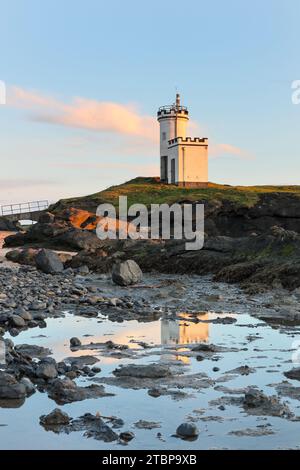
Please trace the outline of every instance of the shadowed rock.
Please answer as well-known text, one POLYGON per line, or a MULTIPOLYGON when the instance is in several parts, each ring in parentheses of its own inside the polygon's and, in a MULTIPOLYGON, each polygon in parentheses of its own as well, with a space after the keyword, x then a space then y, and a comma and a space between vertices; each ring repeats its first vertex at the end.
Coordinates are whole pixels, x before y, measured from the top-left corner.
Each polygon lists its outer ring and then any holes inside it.
POLYGON ((62 379, 55 379, 49 388, 48 393, 49 397, 53 399, 56 403, 61 404, 70 403, 76 401, 80 401, 91 398, 96 398, 106 396, 113 396, 114 394, 105 392, 104 386, 101 386, 93 384, 87 387, 83 387, 77 386, 75 382, 67 378, 62 379))
POLYGON ((61 261, 58 255, 54 252, 50 250, 46 249, 41 249, 43 250, 40 250, 36 257, 36 262, 37 268, 45 273, 50 274, 58 273, 63 271, 64 269, 63 263, 61 261))

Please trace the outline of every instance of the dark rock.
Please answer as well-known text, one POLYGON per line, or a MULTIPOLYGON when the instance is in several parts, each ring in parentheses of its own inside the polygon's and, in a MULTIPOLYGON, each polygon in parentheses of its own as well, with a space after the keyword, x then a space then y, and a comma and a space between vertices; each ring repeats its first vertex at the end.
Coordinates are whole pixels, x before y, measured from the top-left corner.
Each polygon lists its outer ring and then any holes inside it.
POLYGON ((139 422, 134 423, 135 427, 139 429, 147 429, 152 430, 150 429, 160 428, 161 426, 159 422, 155 422, 142 420, 137 421, 139 422))
POLYGON ((171 371, 169 366, 165 365, 158 364, 154 364, 144 365, 137 365, 133 364, 124 366, 114 370, 113 373, 116 377, 128 377, 143 378, 152 378, 156 379, 159 378, 168 377, 172 375, 171 371))
POLYGON ((15 309, 14 313, 22 318, 26 321, 28 321, 32 320, 32 316, 30 312, 21 307, 17 307, 19 308, 15 309))
POLYGON ((192 348, 192 351, 213 352, 217 352, 218 350, 215 345, 211 344, 202 343, 197 345, 192 348))
POLYGON ((18 232, 18 233, 7 236, 4 241, 4 246, 7 247, 14 247, 23 246, 26 242, 26 234, 23 232, 18 232))
POLYGON ((294 368, 289 371, 285 372, 284 375, 288 378, 289 378, 293 380, 300 380, 300 367, 296 368, 294 368))
POLYGON ((102 246, 102 243, 100 239, 98 239, 97 235, 93 233, 86 230, 82 230, 75 228, 70 228, 62 234, 56 239, 56 243, 67 247, 73 250, 85 250, 91 253, 102 246))
POLYGON ((71 364, 72 367, 76 366, 77 368, 81 368, 84 366, 88 365, 92 365, 100 361, 99 360, 97 357, 90 355, 85 355, 81 356, 77 356, 67 357, 65 360, 66 362, 71 364))
POLYGON ((14 326, 18 328, 22 328, 25 327, 26 324, 24 319, 18 315, 12 315, 10 318, 10 323, 13 327, 14 326))
POLYGON ((197 438, 199 434, 199 431, 196 425, 192 423, 183 423, 177 428, 176 433, 178 436, 183 438, 190 439, 197 438))
POLYGON ((161 396, 162 394, 161 390, 157 388, 152 388, 148 390, 148 394, 153 397, 156 398, 161 396))
POLYGON ((133 432, 127 431, 128 432, 124 431, 126 432, 121 432, 119 436, 120 439, 126 442, 128 442, 132 440, 135 436, 133 432))
POLYGON ((55 217, 55 215, 49 212, 45 212, 40 215, 38 222, 44 224, 50 224, 54 223, 55 217))
POLYGON ((20 226, 18 222, 13 222, 6 218, 2 216, 0 218, 0 230, 3 231, 16 231, 20 226))
POLYGON ((71 430, 81 430, 79 429, 85 430, 84 436, 89 437, 106 442, 111 442, 117 440, 119 437, 117 433, 106 424, 104 422, 100 416, 95 416, 89 413, 87 413, 78 419, 73 421, 72 424, 71 430))
POLYGON ((70 346, 72 347, 76 347, 74 348, 81 346, 81 340, 80 342, 79 338, 76 337, 72 337, 70 340, 70 346))
POLYGON ((35 388, 33 384, 29 378, 28 377, 24 377, 20 380, 20 384, 24 385, 26 390, 26 395, 29 396, 35 393, 35 388))
POLYGON ((7 399, 12 400, 21 399, 26 397, 26 388, 24 384, 17 381, 15 377, 11 375, 0 370, 0 399, 7 399))
POLYGON ((39 378, 45 379, 46 380, 50 380, 56 378, 58 374, 57 368, 56 364, 54 360, 49 358, 48 358, 41 360, 37 367, 36 372, 36 376, 39 378))
POLYGON ((80 266, 77 269, 77 273, 81 275, 85 275, 89 274, 90 271, 89 270, 88 266, 84 265, 80 266))
POLYGON ((14 263, 24 264, 26 265, 35 266, 35 259, 37 252, 38 251, 31 248, 27 248, 23 250, 14 250, 10 251, 5 255, 8 260, 13 262, 14 263))
POLYGON ((50 353, 51 355, 51 350, 47 348, 41 347, 43 346, 25 344, 15 345, 15 350, 23 355, 29 356, 31 358, 36 358, 41 359, 47 357, 50 353))
POLYGON ((58 408, 55 408, 52 412, 47 415, 42 415, 40 418, 40 423, 44 426, 51 426, 64 425, 69 424, 70 420, 70 418, 67 413, 64 412, 58 408))
POLYGON ((38 269, 46 273, 51 274, 62 272, 64 269, 63 263, 61 261, 58 255, 54 252, 50 250, 46 249, 41 249, 43 250, 40 250, 36 257, 36 264, 38 269))
POLYGON ((245 394, 243 402, 244 409, 250 414, 257 415, 277 416, 289 418, 293 416, 289 408, 285 403, 281 403, 279 399, 275 396, 267 396, 262 392, 254 388, 250 388, 245 394))
POLYGON ((48 390, 48 394, 50 398, 54 399, 56 403, 61 404, 70 403, 76 401, 80 401, 91 398, 96 398, 106 396, 110 396, 114 395, 110 393, 106 393, 104 388, 105 387, 93 384, 87 387, 81 387, 77 386, 75 382, 67 378, 62 379, 55 379, 48 390))

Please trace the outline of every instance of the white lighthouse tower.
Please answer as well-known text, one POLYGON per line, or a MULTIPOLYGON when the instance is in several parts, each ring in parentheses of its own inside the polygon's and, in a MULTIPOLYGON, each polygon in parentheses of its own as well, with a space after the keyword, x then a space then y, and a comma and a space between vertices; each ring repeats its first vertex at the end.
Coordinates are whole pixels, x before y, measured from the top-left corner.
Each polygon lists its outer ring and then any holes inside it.
POLYGON ((197 138, 186 137, 186 130, 189 117, 188 109, 180 104, 180 95, 176 93, 176 100, 173 105, 160 107, 157 114, 157 118, 160 125, 160 155, 161 181, 170 184, 189 187, 203 187, 207 186, 208 178, 208 138, 197 138))

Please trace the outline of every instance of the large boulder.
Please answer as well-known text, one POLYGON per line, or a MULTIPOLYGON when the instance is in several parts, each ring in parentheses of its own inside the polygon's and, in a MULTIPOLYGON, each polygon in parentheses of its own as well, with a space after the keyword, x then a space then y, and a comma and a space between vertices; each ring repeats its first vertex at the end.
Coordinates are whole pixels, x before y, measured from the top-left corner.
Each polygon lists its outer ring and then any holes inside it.
POLYGON ((137 263, 133 260, 128 260, 123 262, 115 264, 112 270, 112 279, 114 283, 122 286, 126 286, 138 283, 142 280, 143 274, 140 268, 137 263))
POLYGON ((45 273, 50 274, 58 273, 63 271, 64 269, 63 263, 61 261, 58 255, 54 252, 50 250, 46 249, 41 249, 43 250, 40 250, 36 257, 36 264, 37 268, 45 273))

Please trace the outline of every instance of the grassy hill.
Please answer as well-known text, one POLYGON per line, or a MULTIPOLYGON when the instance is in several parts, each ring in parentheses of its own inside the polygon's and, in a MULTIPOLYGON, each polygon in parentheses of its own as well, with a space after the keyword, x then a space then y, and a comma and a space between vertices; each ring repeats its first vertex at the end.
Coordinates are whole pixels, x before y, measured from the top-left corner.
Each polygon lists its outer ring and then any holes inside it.
POLYGON ((51 207, 52 211, 57 212, 70 207, 74 207, 94 212, 99 204, 104 203, 111 203, 118 206, 118 197, 121 195, 128 197, 128 206, 138 202, 148 206, 152 203, 160 204, 165 203, 171 204, 175 202, 184 201, 209 200, 232 201, 238 206, 242 206, 251 207, 257 202, 261 194, 272 193, 287 193, 294 194, 300 197, 300 186, 234 186, 209 183, 207 188, 185 188, 160 183, 159 178, 142 177, 138 177, 120 185, 109 187, 108 189, 89 195, 75 198, 63 199, 59 201, 51 207))

